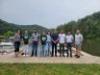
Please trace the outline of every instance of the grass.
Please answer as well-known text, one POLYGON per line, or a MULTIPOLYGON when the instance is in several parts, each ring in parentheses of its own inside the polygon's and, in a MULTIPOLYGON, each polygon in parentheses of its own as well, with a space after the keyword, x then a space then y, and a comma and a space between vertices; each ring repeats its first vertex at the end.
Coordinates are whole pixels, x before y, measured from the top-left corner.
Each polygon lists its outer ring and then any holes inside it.
POLYGON ((0 75, 100 75, 100 65, 94 64, 0 64, 0 75))

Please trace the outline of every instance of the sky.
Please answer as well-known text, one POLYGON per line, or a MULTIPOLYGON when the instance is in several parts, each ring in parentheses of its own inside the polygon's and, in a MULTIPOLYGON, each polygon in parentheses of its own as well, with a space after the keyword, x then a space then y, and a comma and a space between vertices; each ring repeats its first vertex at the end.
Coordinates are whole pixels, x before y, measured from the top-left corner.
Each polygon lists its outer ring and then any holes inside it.
POLYGON ((73 20, 77 20, 91 14, 95 12, 100 11, 100 0, 0 0, 0 19, 2 19, 8 22, 22 25, 29 25, 36 24, 49 28, 54 28, 61 24, 63 24, 73 20))

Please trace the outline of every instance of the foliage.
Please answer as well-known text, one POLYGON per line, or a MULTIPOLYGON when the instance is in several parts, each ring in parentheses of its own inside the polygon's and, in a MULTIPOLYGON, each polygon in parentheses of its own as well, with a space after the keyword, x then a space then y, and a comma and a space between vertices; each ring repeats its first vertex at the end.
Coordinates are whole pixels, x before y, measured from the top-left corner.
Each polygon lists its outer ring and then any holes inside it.
POLYGON ((96 55, 99 55, 100 57, 100 41, 97 41, 97 37, 98 38, 100 39, 100 12, 97 12, 93 14, 85 17, 85 18, 80 19, 77 21, 72 21, 66 24, 61 25, 57 27, 57 29, 58 31, 63 30, 66 32, 71 31, 73 33, 75 33, 76 29, 80 29, 84 36, 84 40, 85 38, 83 48, 86 52, 96 55))
POLYGON ((5 21, 0 19, 0 35, 6 34, 8 31, 15 32, 18 30, 24 31, 27 30, 30 32, 37 31, 39 32, 44 31, 48 31, 48 29, 44 27, 34 24, 35 25, 19 25, 11 23, 9 23, 5 21))
POLYGON ((11 36, 15 35, 14 34, 12 31, 8 31, 3 34, 3 35, 8 38, 11 36))

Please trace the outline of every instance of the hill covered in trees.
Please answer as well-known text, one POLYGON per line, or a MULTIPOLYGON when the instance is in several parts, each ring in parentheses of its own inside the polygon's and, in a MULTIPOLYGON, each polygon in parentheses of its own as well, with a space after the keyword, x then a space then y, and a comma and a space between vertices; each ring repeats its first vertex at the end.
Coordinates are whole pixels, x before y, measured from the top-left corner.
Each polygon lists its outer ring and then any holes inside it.
POLYGON ((76 29, 80 29, 84 36, 84 41, 83 50, 85 50, 85 51, 94 55, 99 55, 100 57, 100 12, 95 12, 97 13, 94 13, 83 18, 78 20, 79 21, 72 21, 65 24, 63 24, 57 27, 58 32, 59 31, 64 30, 65 32, 70 31, 72 31, 73 35, 74 34, 76 29))
POLYGON ((19 25, 11 23, 9 23, 5 21, 0 19, 0 34, 2 35, 6 32, 10 31, 14 32, 18 30, 23 30, 21 31, 28 30, 30 32, 36 31, 40 32, 44 31, 48 31, 48 29, 39 25, 33 24, 35 25, 19 25))
MULTIPOLYGON (((94 55, 96 55, 100 56, 100 12, 95 12, 97 13, 94 13, 83 18, 78 20, 79 21, 71 21, 69 22, 58 26, 57 29, 58 32, 62 30, 64 30, 64 31, 66 34, 69 30, 70 31, 74 34, 76 30, 76 29, 80 29, 84 36, 83 50, 94 55)), ((11 23, 9 23, 0 19, 0 35, 5 34, 3 35, 7 35, 9 33, 11 34, 12 33, 7 31, 10 31, 14 32, 18 30, 19 30, 19 29, 23 31, 26 30, 30 30, 28 31, 33 32, 35 30, 40 32, 43 31, 48 31, 48 29, 44 27, 37 25, 18 25, 11 23), (9 32, 7 33, 5 32, 9 32)))

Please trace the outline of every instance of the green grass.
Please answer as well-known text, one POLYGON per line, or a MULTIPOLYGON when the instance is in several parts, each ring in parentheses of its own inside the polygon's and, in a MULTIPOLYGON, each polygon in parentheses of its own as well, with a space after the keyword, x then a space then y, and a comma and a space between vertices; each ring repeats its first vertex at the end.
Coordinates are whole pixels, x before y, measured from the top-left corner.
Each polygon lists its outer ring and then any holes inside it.
POLYGON ((0 75, 100 75, 100 65, 92 64, 87 64, 89 65, 83 64, 0 64, 0 75))

